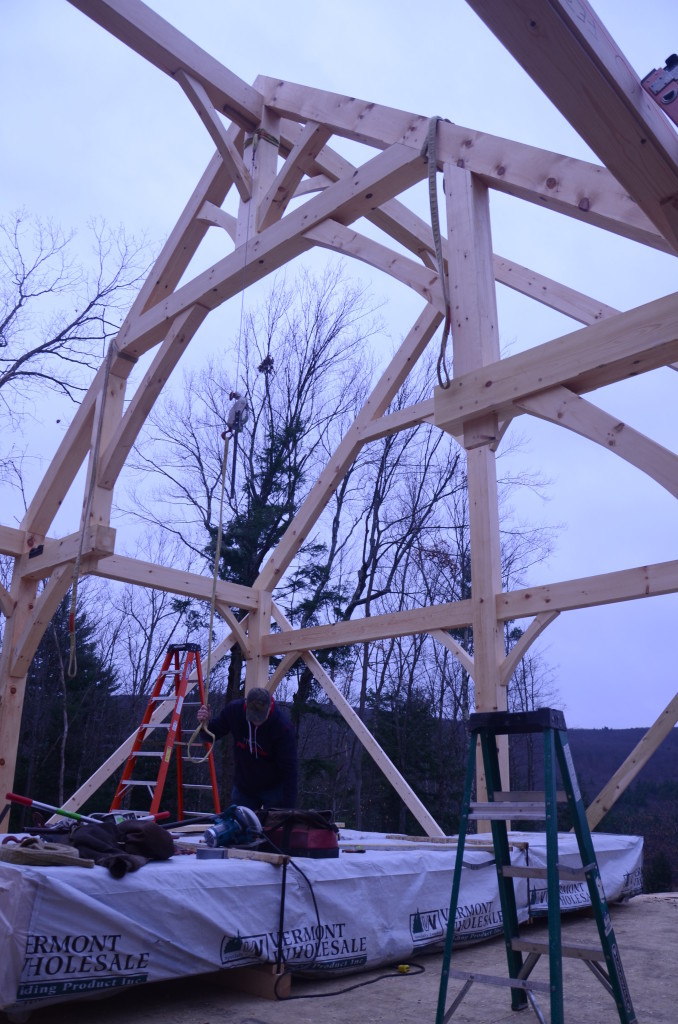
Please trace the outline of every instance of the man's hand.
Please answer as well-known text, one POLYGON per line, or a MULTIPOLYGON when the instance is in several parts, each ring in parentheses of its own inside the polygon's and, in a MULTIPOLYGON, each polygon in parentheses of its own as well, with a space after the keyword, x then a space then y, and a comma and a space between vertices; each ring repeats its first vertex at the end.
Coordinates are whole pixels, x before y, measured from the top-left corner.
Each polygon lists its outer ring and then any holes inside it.
POLYGON ((210 707, 207 705, 201 705, 198 711, 197 716, 198 722, 201 724, 205 723, 206 725, 209 721, 210 715, 210 707))

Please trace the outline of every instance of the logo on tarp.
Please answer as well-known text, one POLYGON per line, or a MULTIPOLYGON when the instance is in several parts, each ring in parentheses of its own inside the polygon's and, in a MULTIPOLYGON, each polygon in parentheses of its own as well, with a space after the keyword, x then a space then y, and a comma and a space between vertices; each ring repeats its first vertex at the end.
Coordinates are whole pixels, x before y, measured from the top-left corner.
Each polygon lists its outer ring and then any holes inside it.
POLYGON ((235 936, 224 935, 221 942, 220 959, 223 966, 247 965, 256 962, 276 960, 279 951, 285 964, 297 963, 315 971, 342 970, 366 965, 367 959, 367 936, 347 934, 347 922, 333 922, 287 929, 280 933, 276 931, 244 936, 239 934, 235 936))
POLYGON ((415 913, 410 915, 410 932, 413 943, 421 945, 427 944, 444 937, 447 925, 448 914, 441 909, 422 911, 418 909, 415 913))
POLYGON ((17 1000, 39 999, 61 995, 74 995, 145 983, 148 979, 149 951, 130 951, 123 947, 122 934, 83 934, 47 935, 31 933, 27 935, 21 979, 17 992, 17 1000))

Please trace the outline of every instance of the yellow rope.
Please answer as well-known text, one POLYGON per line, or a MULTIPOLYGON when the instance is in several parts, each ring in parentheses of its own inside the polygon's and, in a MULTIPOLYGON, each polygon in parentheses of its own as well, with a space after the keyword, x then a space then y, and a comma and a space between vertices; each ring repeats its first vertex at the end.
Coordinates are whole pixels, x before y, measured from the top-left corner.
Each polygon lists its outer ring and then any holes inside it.
MULTIPOLYGON (((208 639, 208 651, 206 672, 203 686, 205 706, 208 702, 212 651, 212 635, 216 598, 216 594, 223 528, 223 512, 227 463, 230 435, 224 431, 225 444, 221 470, 221 485, 218 526, 212 582, 208 639)), ((191 746, 201 731, 207 735, 211 744, 215 743, 215 736, 207 727, 204 722, 200 722, 188 742, 187 749, 187 756, 195 763, 203 763, 209 755, 209 750, 201 759, 193 758, 191 752, 191 746)))

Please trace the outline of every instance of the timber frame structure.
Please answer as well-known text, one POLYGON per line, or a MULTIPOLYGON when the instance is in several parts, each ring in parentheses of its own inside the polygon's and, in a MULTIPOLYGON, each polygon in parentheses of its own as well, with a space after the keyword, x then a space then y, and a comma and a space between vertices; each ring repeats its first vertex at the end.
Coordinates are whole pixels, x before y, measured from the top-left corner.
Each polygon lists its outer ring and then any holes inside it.
MULTIPOLYGON (((437 169, 443 172, 447 227, 441 250, 450 294, 446 307, 431 225, 414 214, 398 197, 426 176, 429 118, 262 76, 249 86, 138 0, 70 0, 73 5, 176 81, 215 142, 216 152, 197 185, 91 385, 29 506, 20 529, 0 525, 0 551, 16 559, 11 591, 0 588, 0 609, 7 619, 0 665, 0 793, 12 789, 26 675, 42 633, 70 586, 80 547, 80 572, 210 600, 211 579, 117 555, 110 516, 114 487, 128 454, 168 376, 211 310, 314 246, 371 264, 421 295, 423 309, 252 588, 218 582, 217 608, 232 631, 211 654, 215 662, 238 640, 247 658, 246 686, 275 685, 301 656, 429 836, 443 833, 320 666, 312 651, 425 631, 452 650, 474 679, 478 711, 505 708, 507 681, 531 643, 561 611, 678 591, 678 560, 502 593, 495 455, 508 422, 526 413, 558 424, 610 449, 678 497, 678 457, 583 397, 597 388, 678 362, 678 293, 622 313, 493 253, 488 195, 495 189, 671 254, 678 254, 678 134, 649 96, 586 0, 467 0, 593 150, 603 165, 586 163, 439 121, 434 132, 437 169), (274 590, 363 444, 422 422, 451 433, 466 450, 472 551, 472 597, 465 601, 311 628, 293 630, 275 602, 274 590), (500 358, 494 283, 500 282, 575 319, 582 328, 515 355, 500 358), (454 371, 449 387, 436 387, 426 401, 389 415, 389 404, 450 311, 454 371), (69 537, 49 537, 52 520, 87 459, 83 520, 69 537), (219 231, 231 250, 212 267, 179 285, 206 232, 219 231), (357 168, 332 149, 333 135, 371 146, 374 154, 357 168), (501 627, 507 619, 531 617, 533 622, 506 658, 501 627), (126 384, 136 360, 153 349, 151 365, 125 406, 126 384), (473 660, 445 631, 471 625, 474 639, 473 660), (239 194, 238 216, 221 209, 231 188, 239 194), (379 242, 357 230, 362 218, 381 232, 379 242), (269 679, 269 658, 283 659, 269 679), (247 613, 240 623, 230 611, 235 607, 247 613)), ((594 827, 678 719, 677 696, 588 810, 594 827)), ((126 759, 132 737, 65 805, 74 810, 126 759)))

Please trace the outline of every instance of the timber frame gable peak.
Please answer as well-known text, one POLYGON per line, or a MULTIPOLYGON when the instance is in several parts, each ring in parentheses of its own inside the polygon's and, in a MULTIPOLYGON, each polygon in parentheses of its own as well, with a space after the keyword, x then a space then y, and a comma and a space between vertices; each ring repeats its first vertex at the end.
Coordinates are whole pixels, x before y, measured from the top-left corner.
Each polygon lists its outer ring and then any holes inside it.
MULTIPOLYGON (((212 310, 315 247, 375 268, 420 297, 422 310, 251 588, 219 581, 215 606, 229 630, 212 652, 213 663, 239 642, 247 664, 246 688, 277 683, 300 655, 429 835, 442 831, 324 672, 314 651, 423 632, 447 649, 473 678, 478 710, 505 709, 508 680, 519 658, 558 615, 571 609, 678 592, 678 565, 675 560, 505 593, 501 581, 496 456, 507 426, 516 416, 537 416, 607 448, 678 498, 678 456, 581 396, 661 367, 678 365, 678 292, 623 312, 493 251, 490 200, 493 190, 670 255, 678 253, 678 135, 643 90, 634 73, 586 0, 466 0, 596 153, 600 164, 574 159, 437 119, 434 151, 444 190, 439 264, 433 226, 408 206, 406 192, 426 179, 430 117, 261 75, 250 86, 139 0, 68 0, 71 4, 176 82, 178 102, 191 104, 216 150, 160 253, 56 452, 18 529, 0 525, 0 550, 16 559, 11 589, 0 588, 0 610, 7 620, 0 669, 0 784, 12 790, 26 673, 42 632, 69 586, 76 558, 82 572, 209 601, 210 579, 117 554, 110 518, 114 489, 133 444, 172 372, 212 310), (275 590, 363 444, 425 422, 451 434, 466 451, 472 550, 472 596, 464 601, 304 629, 294 629, 275 602, 275 590), (520 353, 501 357, 496 298, 497 282, 581 324, 578 329, 520 353), (400 388, 447 318, 451 321, 452 378, 413 407, 386 412, 400 388), (88 468, 82 519, 65 538, 48 537, 55 516, 85 463, 88 468), (191 277, 191 262, 208 231, 220 234, 223 256, 191 277), (528 616, 533 619, 510 656, 503 649, 503 622, 528 616), (339 139, 367 146, 366 160, 357 166, 340 154, 339 139), (153 353, 141 382, 127 395, 132 368, 145 353, 153 353), (462 626, 473 629, 473 658, 448 633, 462 626), (594 108, 583 98, 596 89, 607 103, 594 108), (222 208, 228 196, 234 196, 237 214, 222 208), (284 659, 271 675, 270 657, 284 659)), ((127 757, 125 744, 65 806, 75 809, 127 757)), ((667 732, 665 711, 643 752, 667 732)))

